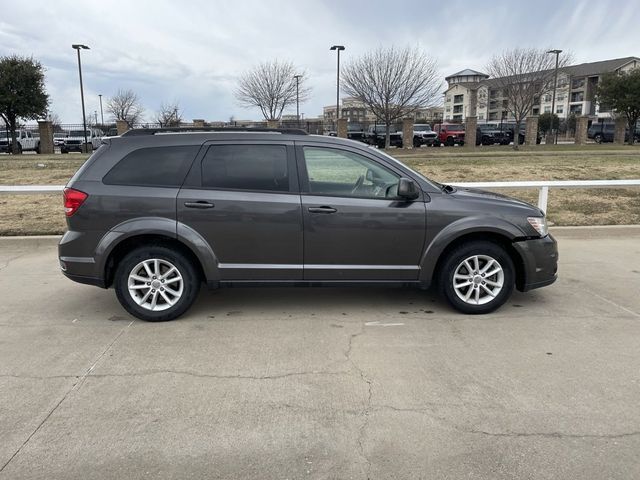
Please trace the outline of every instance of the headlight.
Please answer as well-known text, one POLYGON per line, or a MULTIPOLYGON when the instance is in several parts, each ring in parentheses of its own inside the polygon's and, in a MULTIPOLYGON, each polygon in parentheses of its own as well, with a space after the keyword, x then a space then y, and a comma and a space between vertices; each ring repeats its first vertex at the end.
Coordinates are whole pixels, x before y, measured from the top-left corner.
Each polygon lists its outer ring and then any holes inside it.
POLYGON ((547 224, 546 217, 528 217, 527 219, 529 223, 539 234, 542 238, 548 234, 548 228, 547 224))

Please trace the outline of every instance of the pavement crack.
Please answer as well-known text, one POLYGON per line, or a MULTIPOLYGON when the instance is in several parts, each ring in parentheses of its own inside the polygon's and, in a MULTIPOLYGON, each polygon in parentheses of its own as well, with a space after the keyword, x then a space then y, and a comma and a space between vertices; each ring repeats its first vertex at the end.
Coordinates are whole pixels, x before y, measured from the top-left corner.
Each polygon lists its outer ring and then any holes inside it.
POLYGON ((76 382, 74 382, 70 389, 68 389, 62 397, 49 412, 33 431, 0 468, 0 473, 2 473, 5 469, 29 442, 44 425, 53 414, 68 397, 72 392, 79 389, 83 382, 96 366, 128 328, 134 323, 133 319, 128 325, 124 326, 85 372, 82 376, 78 377, 76 382))
POLYGON ((1 265, 0 266, 0 271, 4 270, 7 267, 13 262, 23 257, 29 253, 31 252, 25 252, 20 254, 19 254, 9 258, 1 265))
POLYGON ((468 430, 469 433, 478 434, 495 437, 530 437, 553 438, 570 438, 581 439, 585 438, 606 439, 613 439, 637 436, 640 436, 640 431, 614 434, 574 434, 558 432, 492 432, 480 430, 468 430))
POLYGON ((71 378, 76 379, 80 378, 80 375, 71 375, 63 374, 59 375, 39 376, 33 375, 11 374, 0 374, 0 378, 5 378, 28 379, 42 380, 57 379, 67 379, 71 378))
POLYGON ((366 375, 362 368, 360 368, 351 356, 353 349, 355 339, 365 333, 366 325, 363 323, 360 331, 352 334, 349 337, 347 349, 344 354, 347 360, 353 367, 358 374, 360 378, 367 386, 367 400, 359 415, 364 419, 358 430, 358 434, 357 441, 359 454, 365 462, 365 477, 370 479, 371 462, 366 454, 364 446, 364 441, 369 423, 372 405, 373 387, 373 382, 366 375))
POLYGON ((350 372, 342 371, 311 371, 293 372, 270 375, 233 375, 217 374, 201 373, 184 370, 163 369, 161 370, 151 370, 129 373, 116 373, 94 374, 90 375, 91 378, 112 377, 131 377, 155 375, 166 374, 183 375, 201 378, 249 380, 274 380, 298 376, 321 375, 350 375, 350 372))

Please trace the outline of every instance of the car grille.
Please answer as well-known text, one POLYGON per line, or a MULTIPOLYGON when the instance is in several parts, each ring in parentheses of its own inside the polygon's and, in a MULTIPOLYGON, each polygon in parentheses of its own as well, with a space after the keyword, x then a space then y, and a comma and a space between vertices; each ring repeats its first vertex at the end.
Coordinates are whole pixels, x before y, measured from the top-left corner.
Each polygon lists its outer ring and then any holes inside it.
POLYGON ((68 145, 80 145, 82 141, 80 140, 68 140, 64 142, 68 145))

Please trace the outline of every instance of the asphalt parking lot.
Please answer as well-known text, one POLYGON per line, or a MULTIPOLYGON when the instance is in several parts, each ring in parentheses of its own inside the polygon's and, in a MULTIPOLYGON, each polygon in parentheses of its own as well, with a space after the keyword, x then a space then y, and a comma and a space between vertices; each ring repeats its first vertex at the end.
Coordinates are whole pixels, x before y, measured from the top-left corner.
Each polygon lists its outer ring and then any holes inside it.
POLYGON ((68 282, 58 271, 55 239, 0 239, 0 479, 199 478, 284 479, 312 478, 359 479, 421 478, 556 479, 640 479, 640 227, 555 229, 560 245, 560 278, 554 286, 524 294, 516 293, 500 312, 480 317, 458 315, 432 293, 406 289, 231 289, 202 293, 195 307, 181 320, 160 324, 133 321, 118 305, 113 292, 68 282))

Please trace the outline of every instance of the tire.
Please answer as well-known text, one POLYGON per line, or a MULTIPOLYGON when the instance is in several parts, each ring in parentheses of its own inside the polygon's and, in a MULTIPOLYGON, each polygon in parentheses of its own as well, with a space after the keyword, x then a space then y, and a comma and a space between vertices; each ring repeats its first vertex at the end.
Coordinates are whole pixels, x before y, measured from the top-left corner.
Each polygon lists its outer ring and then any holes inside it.
POLYGON ((442 262, 438 274, 438 287, 442 296, 457 310, 466 314, 484 314, 492 312, 504 304, 512 294, 515 282, 515 269, 511 258, 504 248, 495 243, 487 241, 470 241, 459 246, 448 253, 442 262), (500 270, 490 276, 480 276, 484 267, 488 267, 488 274, 499 268, 500 270), (479 270, 475 270, 476 266, 474 258, 478 259, 479 270), (467 265, 471 266, 473 271, 468 271, 467 265), (492 291, 494 296, 490 295, 487 291, 492 291), (460 278, 469 275, 469 279, 460 278), (453 287, 455 281, 457 288, 453 287), (453 277, 459 275, 458 279, 453 277), (474 275, 475 271, 480 272, 474 275), (468 296, 468 300, 463 299, 468 296))
POLYGON ((602 136, 600 134, 596 134, 594 137, 594 141, 599 144, 603 143, 602 142, 602 136))
POLYGON ((40 144, 39 142, 36 146, 35 151, 36 154, 40 154, 41 153, 40 150, 40 144))
POLYGON ((18 141, 17 146, 17 152, 15 153, 19 154, 22 154, 23 152, 22 146, 18 141))
POLYGON ((451 137, 447 137, 445 144, 445 146, 454 146, 455 143, 453 138, 451 137))
POLYGON ((188 310, 195 300, 200 289, 201 279, 191 260, 178 251, 164 246, 156 245, 151 245, 137 248, 128 253, 118 264, 114 278, 114 285, 117 297, 122 306, 133 316, 146 321, 158 322, 176 319, 188 310), (149 276, 143 262, 148 262, 149 271, 156 275, 159 268, 161 275, 149 276), (155 295, 156 299, 155 307, 151 302, 155 295), (165 284, 162 275, 167 275, 165 284), (145 278, 149 278, 150 282, 144 282, 145 278), (176 268, 172 274, 171 267, 176 268), (129 276, 136 275, 137 279, 129 276), (156 282, 155 289, 152 282, 156 282), (134 300, 134 294, 138 300, 134 300), (168 300, 175 303, 171 304, 168 300))

